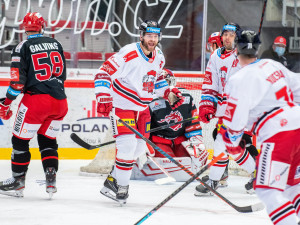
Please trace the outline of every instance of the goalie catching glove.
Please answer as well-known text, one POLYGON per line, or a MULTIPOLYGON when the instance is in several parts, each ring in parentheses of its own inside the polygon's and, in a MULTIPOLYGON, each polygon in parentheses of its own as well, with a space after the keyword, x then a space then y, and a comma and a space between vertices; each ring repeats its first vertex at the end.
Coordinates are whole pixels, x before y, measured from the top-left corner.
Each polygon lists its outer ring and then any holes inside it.
POLYGON ((165 91, 164 94, 163 98, 168 101, 172 109, 174 109, 182 105, 184 101, 184 98, 181 93, 178 89, 174 87, 171 87, 165 91))
POLYGON ((10 105, 12 101, 6 98, 7 99, 4 98, 0 99, 0 118, 6 120, 10 119, 10 118, 12 115, 12 111, 10 109, 10 105))
POLYGON ((97 101, 98 102, 97 107, 97 112, 101 115, 99 116, 108 117, 113 107, 113 103, 112 105, 113 100, 112 96, 110 94, 106 93, 100 93, 96 95, 97 101))
POLYGON ((182 144, 190 155, 195 164, 199 167, 201 167, 205 165, 208 157, 209 155, 208 151, 206 151, 205 146, 203 142, 203 137, 199 135, 196 135, 191 137, 186 141, 182 142, 182 144))

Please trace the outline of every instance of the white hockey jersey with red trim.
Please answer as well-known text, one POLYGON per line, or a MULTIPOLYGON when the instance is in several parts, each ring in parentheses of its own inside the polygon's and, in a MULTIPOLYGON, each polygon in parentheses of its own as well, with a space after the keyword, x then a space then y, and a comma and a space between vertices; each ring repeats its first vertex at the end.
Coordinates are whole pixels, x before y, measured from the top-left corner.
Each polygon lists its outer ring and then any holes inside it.
POLYGON ((240 69, 241 67, 237 58, 237 54, 236 50, 228 52, 222 53, 225 49, 219 48, 213 52, 209 60, 205 73, 205 77, 204 79, 201 100, 209 100, 217 104, 217 108, 216 115, 218 117, 223 117, 225 110, 226 99, 223 95, 225 85, 229 77, 240 69))
POLYGON ((292 130, 300 128, 300 99, 300 75, 290 71, 280 63, 269 59, 257 60, 253 63, 246 66, 231 77, 227 82, 225 90, 228 100, 227 106, 223 121, 226 126, 235 131, 243 130, 246 127, 257 135, 258 141, 261 142, 271 137, 277 133, 288 130, 292 130))
POLYGON ((152 53, 152 58, 148 58, 143 52, 139 42, 127 45, 120 49, 120 51, 112 56, 106 61, 103 64, 99 69, 98 73, 105 73, 111 76, 111 83, 108 81, 99 79, 95 75, 95 93, 110 93, 113 98, 113 105, 118 108, 137 111, 141 111, 145 109, 152 100, 155 94, 158 96, 163 96, 165 90, 169 88, 167 82, 164 80, 157 80, 165 64, 165 59, 161 50, 157 47, 152 53))

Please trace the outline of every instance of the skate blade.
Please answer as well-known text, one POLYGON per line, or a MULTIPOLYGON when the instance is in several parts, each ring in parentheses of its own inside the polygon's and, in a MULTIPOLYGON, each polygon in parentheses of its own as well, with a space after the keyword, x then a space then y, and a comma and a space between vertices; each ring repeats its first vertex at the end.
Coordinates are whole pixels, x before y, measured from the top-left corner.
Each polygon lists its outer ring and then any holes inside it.
POLYGON ((19 198, 24 197, 23 192, 23 190, 10 191, 6 191, 0 190, 0 194, 14 197, 18 197, 19 198))
POLYGON ((105 187, 103 187, 100 191, 101 194, 119 203, 121 205, 119 206, 124 206, 126 204, 126 200, 123 200, 117 199, 115 195, 111 194, 111 192, 113 193, 111 190, 105 187))
POLYGON ((210 191, 206 193, 203 193, 196 190, 194 193, 194 196, 198 197, 213 196, 214 196, 214 193, 210 192, 210 191))
POLYGON ((246 193, 251 195, 255 194, 255 193, 254 189, 249 189, 251 190, 246 190, 246 193))

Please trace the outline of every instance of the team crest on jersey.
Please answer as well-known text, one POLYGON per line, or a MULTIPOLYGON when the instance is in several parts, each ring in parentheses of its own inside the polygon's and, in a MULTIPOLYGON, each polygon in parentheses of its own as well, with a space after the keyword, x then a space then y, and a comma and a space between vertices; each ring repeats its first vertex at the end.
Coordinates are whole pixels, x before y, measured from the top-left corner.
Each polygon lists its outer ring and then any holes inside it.
POLYGON ((208 71, 207 72, 206 70, 204 79, 203 84, 212 85, 212 73, 208 71))
POLYGON ((147 91, 148 93, 152 93, 153 95, 154 89, 154 84, 156 75, 156 71, 152 70, 148 72, 147 75, 144 75, 142 80, 143 84, 143 91, 147 91))
MULTIPOLYGON (((160 119, 162 120, 158 121, 158 123, 163 123, 165 122, 169 124, 172 122, 170 121, 174 122, 178 122, 183 120, 183 118, 180 112, 178 111, 173 111, 168 115, 166 115, 164 119, 160 119)), ((182 129, 182 123, 171 127, 169 128, 175 131, 178 131, 181 127, 182 129)))
POLYGON ((11 68, 10 73, 11 78, 9 79, 12 81, 19 81, 19 68, 11 68))
POLYGON ((223 89, 225 87, 225 83, 227 72, 228 70, 226 66, 224 66, 220 68, 220 72, 221 76, 220 76, 223 89))
POLYGON ((232 68, 237 67, 237 66, 239 62, 239 61, 240 60, 236 59, 233 61, 232 68))
POLYGON ((231 122, 235 111, 237 106, 235 106, 237 105, 230 102, 228 102, 226 109, 225 114, 223 118, 231 122))

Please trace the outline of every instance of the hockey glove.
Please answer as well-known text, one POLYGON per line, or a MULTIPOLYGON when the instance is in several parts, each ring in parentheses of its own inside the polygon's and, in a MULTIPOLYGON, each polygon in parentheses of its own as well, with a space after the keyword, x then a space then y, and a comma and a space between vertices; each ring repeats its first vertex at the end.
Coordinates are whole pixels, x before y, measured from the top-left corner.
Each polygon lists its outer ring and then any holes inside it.
POLYGON ((199 120, 204 123, 209 123, 209 121, 215 117, 216 109, 213 102, 208 100, 201 100, 201 101, 199 105, 199 120))
POLYGON ((10 118, 12 115, 12 111, 10 109, 10 104, 12 101, 6 98, 7 99, 4 98, 0 99, 0 118, 6 120, 10 119, 10 118))
POLYGON ((172 109, 174 109, 182 105, 184 101, 184 98, 181 93, 178 89, 174 87, 172 89, 171 87, 165 91, 163 98, 167 100, 169 103, 172 109))
POLYGON ((100 116, 104 117, 108 117, 113 107, 112 100, 113 102, 113 99, 111 95, 107 93, 100 93, 96 95, 96 96, 98 103, 97 107, 97 111, 100 115, 100 116))
POLYGON ((199 167, 200 167, 206 164, 207 159, 209 155, 208 151, 206 151, 205 146, 203 142, 203 137, 199 135, 195 135, 187 140, 187 141, 182 142, 182 144, 190 155, 195 164, 199 167))
POLYGON ((243 131, 239 132, 228 131, 228 129, 224 128, 223 129, 223 125, 220 130, 220 132, 222 135, 222 137, 228 153, 233 155, 238 154, 239 154, 244 151, 245 151, 246 146, 246 142, 245 140, 241 138, 243 134, 243 131), (233 140, 235 141, 232 141, 233 140))

